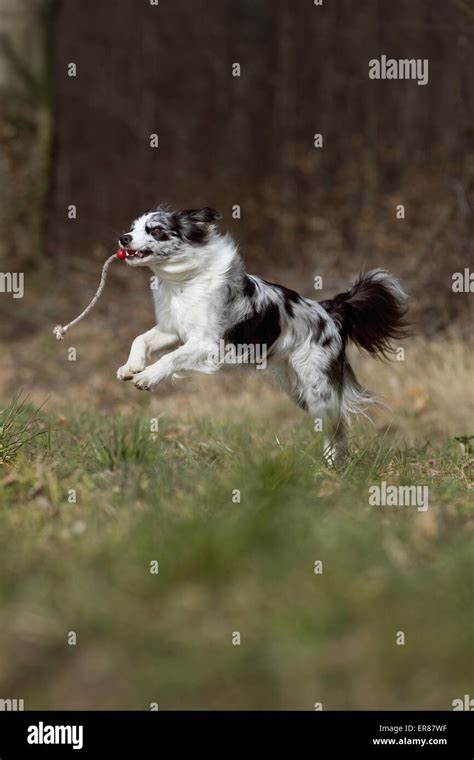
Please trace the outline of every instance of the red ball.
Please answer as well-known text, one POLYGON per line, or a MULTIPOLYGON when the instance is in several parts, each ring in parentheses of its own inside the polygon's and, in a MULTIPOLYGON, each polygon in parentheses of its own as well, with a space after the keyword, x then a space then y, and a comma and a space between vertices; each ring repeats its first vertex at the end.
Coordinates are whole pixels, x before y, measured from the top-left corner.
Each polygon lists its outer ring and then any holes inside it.
POLYGON ((121 260, 124 260, 126 257, 126 251, 123 249, 118 249, 116 253, 117 258, 121 260))

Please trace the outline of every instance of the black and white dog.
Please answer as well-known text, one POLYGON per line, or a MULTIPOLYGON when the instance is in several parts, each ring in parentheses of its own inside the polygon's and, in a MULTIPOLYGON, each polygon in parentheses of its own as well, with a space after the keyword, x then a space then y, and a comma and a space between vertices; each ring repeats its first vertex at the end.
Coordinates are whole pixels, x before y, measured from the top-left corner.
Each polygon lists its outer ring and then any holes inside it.
POLYGON ((361 413, 375 398, 360 386, 346 357, 346 345, 349 340, 373 355, 385 355, 391 350, 391 341, 405 337, 406 296, 395 278, 383 270, 376 269, 360 275, 350 290, 329 300, 318 302, 303 297, 294 291, 246 273, 236 245, 230 236, 219 234, 214 224, 221 216, 211 208, 174 211, 164 206, 141 215, 119 241, 130 267, 149 266, 159 287, 153 288, 157 325, 133 340, 127 363, 118 369, 117 378, 131 381, 139 389, 154 391, 162 381, 182 372, 214 373, 223 365, 221 345, 239 347, 241 358, 257 345, 265 349, 269 371, 291 399, 321 423, 325 444, 325 458, 332 463, 342 461, 347 457, 346 429, 351 413, 361 413), (156 362, 146 365, 153 352, 162 353, 156 362))

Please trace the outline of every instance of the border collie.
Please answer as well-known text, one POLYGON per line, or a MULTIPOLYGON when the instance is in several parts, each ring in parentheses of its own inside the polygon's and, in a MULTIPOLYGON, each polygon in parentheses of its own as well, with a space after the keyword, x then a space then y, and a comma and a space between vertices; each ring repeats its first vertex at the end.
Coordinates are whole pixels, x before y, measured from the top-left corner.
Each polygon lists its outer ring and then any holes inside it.
POLYGON ((348 454, 346 431, 351 413, 362 413, 375 397, 359 384, 347 359, 345 346, 351 341, 372 355, 385 356, 392 350, 392 342, 406 337, 406 296, 397 280, 384 270, 376 269, 359 275, 351 289, 328 300, 318 302, 304 297, 292 290, 246 273, 235 243, 229 235, 221 235, 214 224, 221 216, 214 209, 176 210, 161 206, 136 218, 128 232, 120 237, 119 244, 126 252, 126 263, 131 267, 150 267, 157 287, 152 286, 157 325, 133 340, 127 363, 117 370, 119 380, 131 380, 137 389, 154 391, 162 381, 184 372, 214 373, 224 365, 218 346, 245 347, 241 358, 255 345, 263 346, 268 360, 267 370, 292 400, 319 421, 324 435, 324 455, 329 464, 343 463, 348 454), (154 363, 146 364, 153 353, 161 354, 154 363))

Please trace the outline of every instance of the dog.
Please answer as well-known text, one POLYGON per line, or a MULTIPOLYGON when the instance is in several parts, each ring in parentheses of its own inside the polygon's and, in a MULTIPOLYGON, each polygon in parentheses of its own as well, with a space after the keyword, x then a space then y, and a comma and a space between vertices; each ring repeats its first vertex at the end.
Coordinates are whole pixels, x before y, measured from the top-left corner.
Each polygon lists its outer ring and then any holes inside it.
POLYGON ((359 384, 347 358, 346 348, 349 341, 374 356, 386 356, 393 350, 393 343, 407 336, 407 297, 397 280, 385 270, 375 269, 359 275, 350 290, 320 302, 309 299, 286 287, 247 274, 235 243, 229 234, 220 234, 215 223, 222 217, 212 208, 173 210, 166 206, 160 206, 136 218, 128 232, 119 238, 119 244, 126 253, 126 262, 131 268, 149 266, 157 286, 153 291, 157 325, 133 340, 127 362, 116 371, 119 380, 131 380, 137 389, 155 391, 162 381, 182 373, 214 373, 224 365, 218 346, 244 347, 240 357, 243 363, 251 347, 257 345, 265 349, 266 367, 278 384, 299 407, 320 421, 324 439, 324 455, 328 463, 338 465, 348 458, 347 428, 352 414, 363 413, 376 398, 359 384), (161 354, 155 362, 146 364, 154 352, 161 354))

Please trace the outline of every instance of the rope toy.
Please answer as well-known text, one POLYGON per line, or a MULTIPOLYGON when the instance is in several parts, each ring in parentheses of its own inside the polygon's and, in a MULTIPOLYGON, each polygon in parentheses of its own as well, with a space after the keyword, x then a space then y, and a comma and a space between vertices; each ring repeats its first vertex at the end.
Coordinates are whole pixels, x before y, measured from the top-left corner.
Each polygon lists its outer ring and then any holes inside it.
POLYGON ((105 262, 103 266, 100 283, 96 293, 87 307, 75 319, 63 326, 58 324, 53 328, 53 333, 57 340, 62 340, 66 332, 86 316, 93 308, 100 297, 104 288, 107 276, 109 266, 115 259, 124 260, 126 257, 126 251, 122 249, 118 249, 116 253, 110 256, 105 262))

